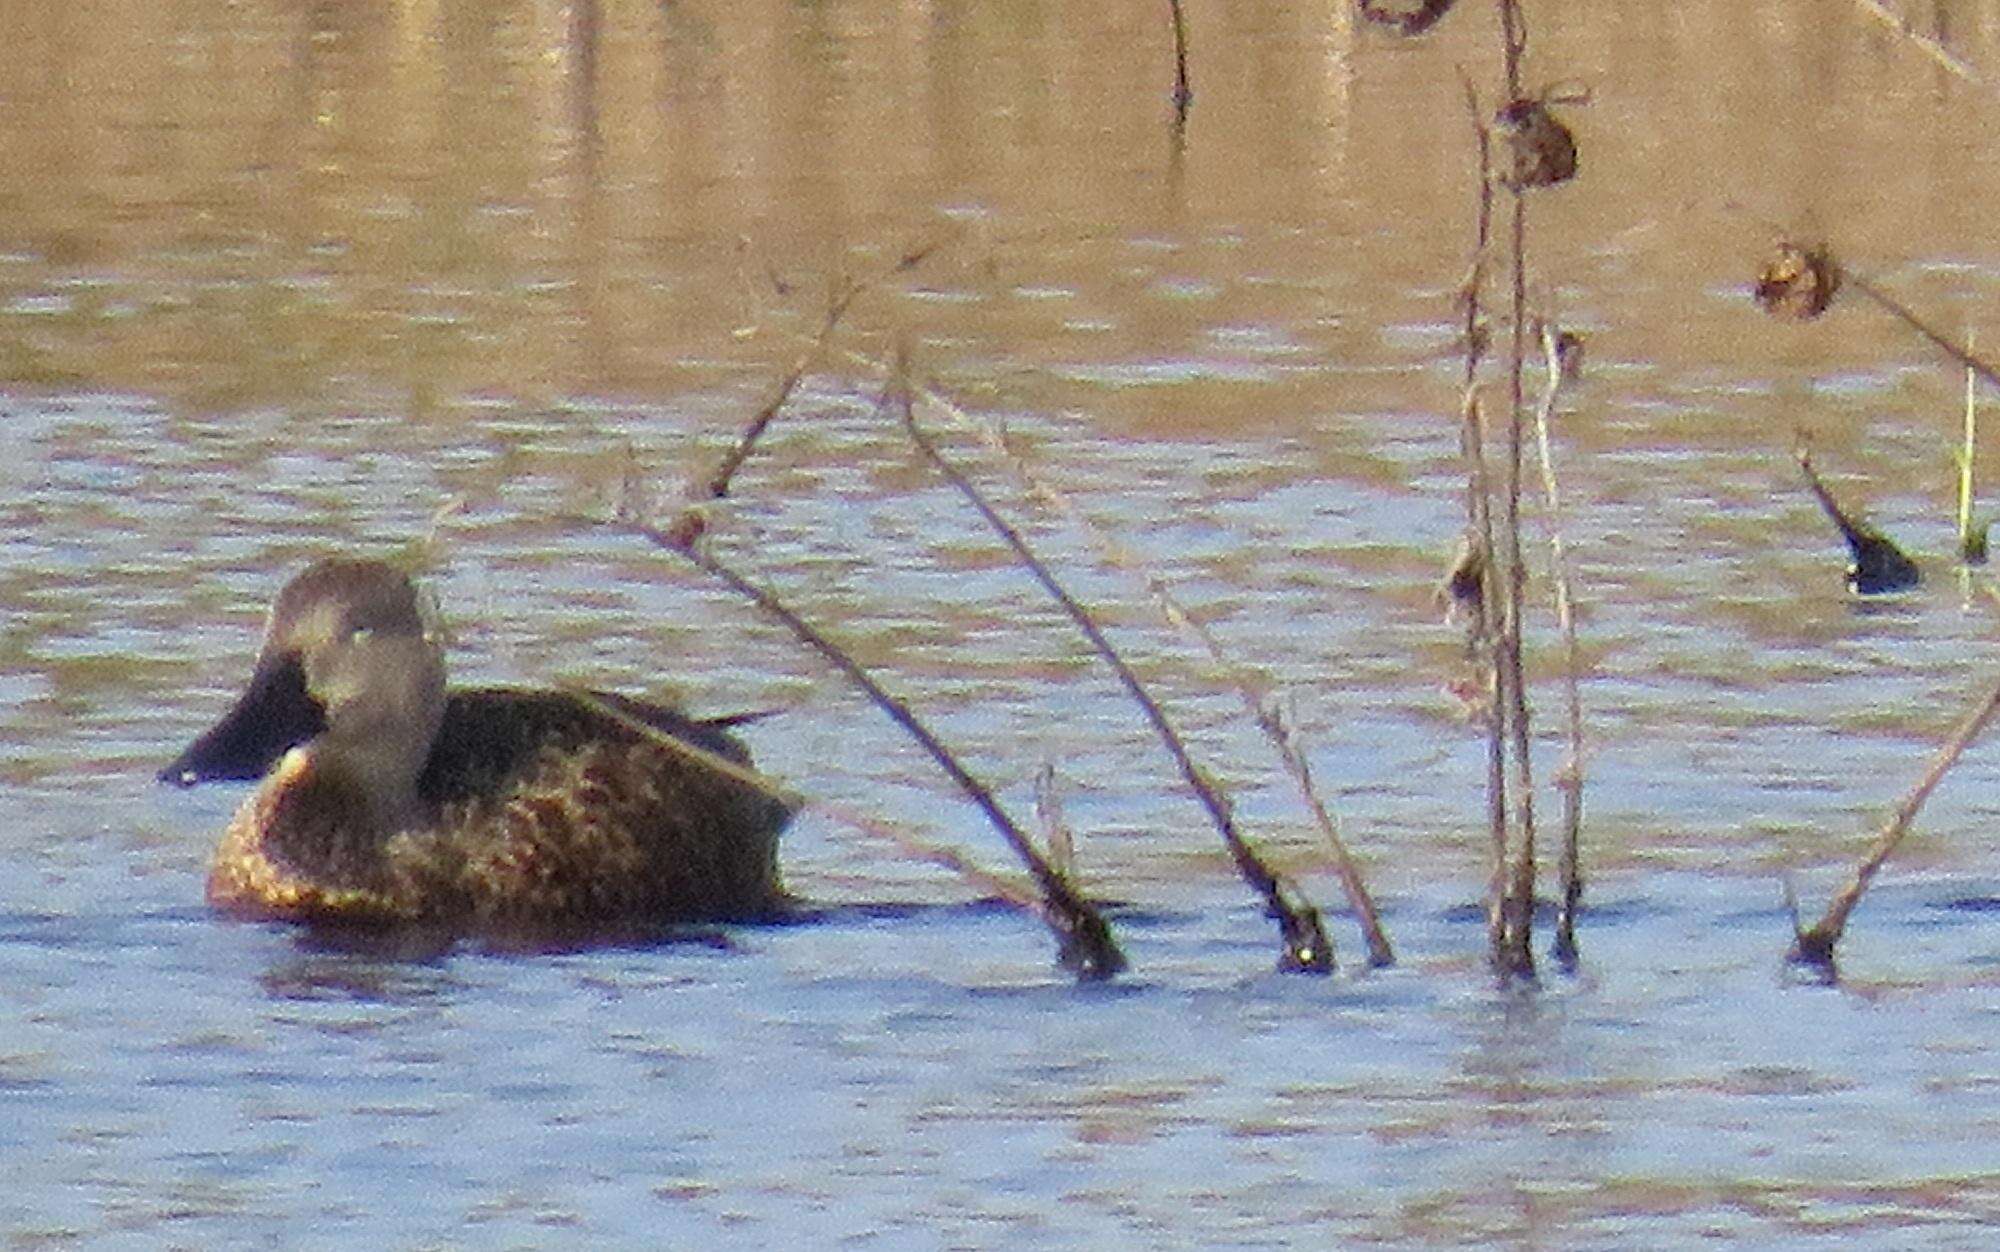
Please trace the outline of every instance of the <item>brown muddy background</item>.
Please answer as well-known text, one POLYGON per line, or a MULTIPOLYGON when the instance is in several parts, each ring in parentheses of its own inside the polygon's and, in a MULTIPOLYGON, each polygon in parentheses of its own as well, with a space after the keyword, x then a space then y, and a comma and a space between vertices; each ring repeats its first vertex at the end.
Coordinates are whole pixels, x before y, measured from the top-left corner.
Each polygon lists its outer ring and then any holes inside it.
MULTIPOLYGON (((1533 198, 1533 303, 1588 338, 1586 379, 1562 401, 1556 434, 1586 615, 1591 900, 1582 977, 1502 991, 1483 970, 1480 744, 1447 694, 1460 654, 1430 595, 1459 531, 1454 294, 1469 258, 1473 149, 1458 73, 1493 94, 1494 16, 1476 0, 1417 42, 1356 29, 1345 4, 1189 3, 1196 102, 1183 142, 1171 135, 1165 3, 207 3, 11 0, 0 67, 0 1112, 0 1233, 10 1246, 1098 1246, 1795 1244, 1832 1233, 1880 1246, 1974 1247, 1999 1207, 1997 765, 1979 748, 1947 782, 1855 921, 1838 990, 1788 980, 1780 879, 1819 901, 1997 663, 1992 613, 1945 558, 1960 379, 1889 319, 1852 303, 1803 328, 1764 321, 1746 287, 1777 228, 1816 233, 1943 328, 2000 346, 1993 91, 1950 77, 1851 3, 1529 3, 1531 84, 1580 88, 1578 182, 1533 198), (844 279, 869 283, 716 524, 715 547, 841 633, 1021 807, 1044 760, 1057 764, 1088 888, 1113 902, 1135 973, 1108 989, 1069 987, 1033 924, 827 819, 808 816, 787 837, 790 884, 828 910, 812 923, 612 952, 401 959, 210 918, 199 902, 205 857, 238 792, 162 793, 151 773, 228 700, 275 587, 313 555, 423 547, 467 677, 677 690, 699 709, 786 708, 752 732, 760 762, 784 780, 1003 865, 995 840, 881 718, 725 592, 598 525, 631 468, 666 502, 768 395, 844 279), (1318 775, 1383 900, 1400 967, 1317 982, 1270 975, 1274 938, 1131 708, 998 549, 874 413, 880 362, 907 339, 920 375, 971 413, 999 418, 1098 524, 1135 547, 1290 704, 1318 775), (1788 452, 1805 427, 1834 486, 1927 563, 1922 591, 1861 606, 1788 452)), ((1296 799, 1214 675, 1157 627, 1134 581, 984 472, 1158 684, 1257 838, 1325 905, 1338 897, 1296 799)), ((1909 18, 2000 81, 2000 5, 1907 0, 1909 18)))

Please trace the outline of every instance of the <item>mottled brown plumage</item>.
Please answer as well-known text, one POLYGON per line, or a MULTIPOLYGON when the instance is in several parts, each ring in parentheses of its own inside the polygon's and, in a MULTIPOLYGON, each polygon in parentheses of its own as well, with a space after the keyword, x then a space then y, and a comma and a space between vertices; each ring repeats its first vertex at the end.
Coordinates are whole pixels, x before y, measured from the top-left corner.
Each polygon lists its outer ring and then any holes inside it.
POLYGON ((625 697, 511 689, 444 690, 442 654, 413 586, 402 575, 374 561, 321 561, 297 577, 278 598, 250 687, 235 708, 160 775, 183 786, 210 779, 262 777, 223 836, 208 882, 209 900, 230 912, 301 920, 440 925, 469 931, 618 930, 662 922, 767 918, 784 908, 776 861, 776 839, 790 816, 788 806, 726 768, 748 768, 748 753, 720 726, 625 697), (711 760, 681 751, 668 738, 710 754, 711 760))

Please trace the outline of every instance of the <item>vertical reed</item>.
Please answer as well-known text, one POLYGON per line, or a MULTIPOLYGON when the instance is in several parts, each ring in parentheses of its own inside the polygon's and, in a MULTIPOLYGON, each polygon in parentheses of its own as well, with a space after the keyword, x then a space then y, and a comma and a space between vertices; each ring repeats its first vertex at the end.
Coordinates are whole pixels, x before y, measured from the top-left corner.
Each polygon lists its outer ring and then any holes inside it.
POLYGON ((1174 127, 1177 134, 1184 130, 1193 97, 1188 68, 1188 38, 1182 0, 1169 0, 1174 41, 1175 63, 1175 84, 1172 96, 1174 108, 1174 127))
MULTIPOLYGON (((1521 474, 1523 455, 1526 324, 1527 211, 1526 189, 1517 178, 1505 180, 1512 194, 1509 259, 1511 276, 1510 339, 1508 362, 1509 413, 1503 519, 1500 534, 1503 544, 1504 577, 1496 643, 1497 703, 1512 756, 1513 825, 1510 833, 1507 868, 1500 910, 1499 945, 1493 955, 1496 967, 1506 977, 1531 977, 1535 971, 1531 947, 1535 884, 1535 840, 1531 732, 1522 658, 1522 628, 1526 578, 1520 531, 1521 474)), ((1505 94, 1510 103, 1522 100, 1521 66, 1527 35, 1518 0, 1498 0, 1505 94)))
POLYGON ((1957 455, 1957 529, 1960 559, 1966 565, 1985 563, 1988 555, 1987 536, 1984 527, 1976 527, 1973 512, 1978 407, 1977 392, 1978 376, 1968 367, 1964 372, 1964 401, 1961 445, 1957 455))
POLYGON ((1557 616, 1564 646, 1568 755, 1556 779, 1563 798, 1562 847, 1559 864, 1561 890, 1556 935, 1550 951, 1560 966, 1573 971, 1579 956, 1574 931, 1583 893, 1580 848, 1585 749, 1580 688, 1580 657, 1576 634, 1573 595, 1563 528, 1563 514, 1548 427, 1565 375, 1555 329, 1544 322, 1540 334, 1546 372, 1545 390, 1535 413, 1535 432, 1550 535, 1552 578, 1557 616))
POLYGON ((1467 549, 1476 584, 1467 597, 1469 650, 1476 671, 1483 676, 1485 699, 1482 705, 1488 728, 1486 786, 1491 854, 1491 875, 1486 896, 1490 951, 1500 953, 1504 931, 1502 906, 1506 884, 1508 836, 1506 757, 1506 727, 1501 713, 1494 619, 1499 603, 1490 475, 1484 444, 1484 418, 1477 377, 1489 338, 1482 320, 1482 296, 1487 259, 1490 253, 1494 199, 1491 136, 1475 89, 1469 79, 1462 82, 1476 137, 1478 160, 1473 257, 1461 293, 1464 357, 1461 409, 1461 453, 1466 465, 1467 549))

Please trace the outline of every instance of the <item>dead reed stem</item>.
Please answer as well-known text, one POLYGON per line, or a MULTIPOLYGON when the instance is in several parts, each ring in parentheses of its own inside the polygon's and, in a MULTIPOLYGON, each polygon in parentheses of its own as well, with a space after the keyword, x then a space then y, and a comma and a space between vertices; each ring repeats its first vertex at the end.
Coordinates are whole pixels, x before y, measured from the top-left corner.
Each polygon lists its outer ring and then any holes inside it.
POLYGON ((1840 272, 1843 280, 1866 297, 1913 329, 1921 336, 1964 368, 1972 371, 1989 384, 2000 388, 2000 370, 1990 364, 1927 323, 1913 311, 1870 281, 1854 273, 1843 265, 1840 272))
POLYGON ((699 490, 691 494, 696 500, 724 498, 735 475, 751 455, 756 444, 777 414, 789 400, 807 370, 821 357, 834 330, 853 302, 866 288, 865 284, 844 280, 834 291, 817 332, 807 347, 798 355, 770 398, 747 422, 735 445, 724 456, 699 490))
POLYGON ((1484 712, 1488 730, 1486 790, 1492 862, 1486 899, 1490 951, 1500 952, 1504 931, 1503 902, 1506 886, 1508 834, 1506 762, 1506 724, 1501 710, 1494 616, 1501 602, 1492 508, 1492 482, 1484 446, 1484 417, 1477 377, 1489 337, 1481 320, 1485 270, 1491 250, 1493 206, 1492 141, 1483 110, 1470 79, 1461 79, 1476 138, 1479 176, 1476 189, 1474 253, 1461 294, 1465 354, 1461 410, 1461 452, 1467 469, 1466 504, 1470 542, 1477 556, 1480 590, 1470 605, 1468 636, 1470 657, 1485 686, 1484 712))
POLYGON ((1184 128, 1193 98, 1188 69, 1188 38, 1182 0, 1169 0, 1174 38, 1175 62, 1175 85, 1172 98, 1174 106, 1174 125, 1177 132, 1184 128))
POLYGON ((1103 980, 1116 974, 1127 964, 1102 916, 1057 874, 1003 810, 988 788, 970 773, 904 703, 895 698, 842 649, 791 610, 771 592, 742 577, 678 529, 663 530, 628 514, 619 516, 617 526, 659 547, 676 553, 759 606, 865 692, 873 702, 914 738, 992 823, 1028 869, 1042 895, 1040 914, 1058 938, 1060 962, 1082 980, 1103 980))
POLYGON ((1036 775, 1034 790, 1035 811, 1043 836, 1043 842, 1052 866, 1066 878, 1074 879, 1075 857, 1074 834, 1063 812, 1053 764, 1045 760, 1036 775))
POLYGON ((1795 942, 1787 960, 1832 971, 1834 951, 1850 915, 1878 870, 1899 844, 1934 788, 2000 710, 2000 681, 1996 684, 1963 720, 1946 743, 1934 754, 1928 769, 1907 794, 1856 869, 1848 884, 1835 896, 1820 921, 1810 928, 1795 931, 1795 942))
POLYGON ((980 867, 955 850, 920 839, 900 828, 844 806, 812 799, 801 806, 896 847, 911 858, 933 864, 952 873, 981 893, 1048 921, 1046 902, 1030 887, 980 867))
MULTIPOLYGON (((819 328, 794 361, 769 400, 748 420, 735 445, 724 455, 703 485, 690 491, 690 498, 698 503, 725 498, 733 480, 778 412, 785 406, 810 367, 824 355, 834 330, 859 296, 873 288, 885 275, 908 271, 936 252, 944 241, 937 237, 902 253, 881 272, 865 280, 842 279, 834 285, 819 328)), ((684 516, 675 525, 694 528, 689 535, 700 530, 697 517, 684 516)))
POLYGON ((1567 708, 1568 756, 1557 777, 1564 804, 1560 867, 1561 894, 1556 935, 1550 950, 1564 969, 1575 969, 1578 953, 1574 929, 1584 890, 1580 865, 1580 836, 1585 750, 1580 690, 1580 655, 1576 634, 1573 595, 1563 529, 1563 513, 1548 428, 1564 377, 1554 329, 1544 323, 1540 331, 1546 369, 1545 391, 1535 413, 1535 429, 1543 488, 1548 514, 1555 604, 1565 652, 1565 688, 1567 708))
POLYGON ((753 788, 795 809, 807 803, 800 793, 755 769, 738 763, 635 717, 598 693, 575 683, 559 681, 554 686, 607 719, 658 745, 677 753, 717 773, 753 788))
POLYGON ((1193 759, 1177 730, 1088 610, 1067 592, 1014 526, 1003 518, 970 480, 942 454, 934 439, 917 423, 906 371, 899 361, 898 373, 891 379, 889 400, 894 404, 913 443, 934 468, 960 493, 1009 547, 1017 559, 1071 619, 1139 707, 1217 829, 1240 875, 1265 901, 1269 915, 1279 921, 1283 946, 1279 968, 1294 972, 1331 973, 1334 955, 1317 910, 1308 903, 1291 901, 1284 886, 1240 836, 1227 801, 1193 759))
POLYGON ((1958 456, 1957 497, 1957 526, 1961 561, 1968 564, 1983 561, 1986 555, 1984 533, 1975 535, 1973 514, 1974 480, 1976 460, 1977 410, 1977 375, 1967 368, 1964 372, 1964 403, 1961 447, 1958 456))
POLYGON ((1992 85, 1981 77, 1974 68, 1935 39, 1917 32, 1909 21, 1891 10, 1878 0, 1855 0, 1856 5, 1867 14, 1891 29, 1945 70, 1971 85, 1990 90, 1992 85))
MULTIPOLYGON (((1372 898, 1332 814, 1316 790, 1303 750, 1273 703, 1260 692, 1252 674, 1228 656, 1214 634, 1190 615, 1165 580, 1131 549, 1092 520, 1068 496, 1037 473, 991 420, 976 417, 934 388, 911 382, 913 395, 976 436, 1006 466, 1034 502, 1075 525, 1094 542, 1110 563, 1140 581, 1165 621, 1202 649, 1209 661, 1237 693, 1250 717, 1262 730, 1294 782, 1321 832, 1333 869, 1362 930, 1373 967, 1393 965, 1394 954, 1372 898)), ((857 351, 845 350, 843 357, 886 378, 894 376, 894 367, 857 351)))
MULTIPOLYGON (((1974 378, 2000 388, 2000 370, 1972 351, 1971 343, 1961 344, 1927 322, 1921 316, 1870 280, 1842 266, 1838 270, 1841 281, 1909 327, 1965 370, 1967 376, 1964 438, 1959 458, 1960 495, 1958 516, 1961 559, 1967 561, 1983 560, 1987 547, 1984 533, 1974 534, 1971 512, 1976 429, 1976 401, 1974 378)), ((1826 503, 1825 493, 1815 481, 1814 488, 1826 503)))
MULTIPOLYGON (((1500 706, 1508 727, 1513 766, 1514 823, 1509 842, 1509 866, 1502 906, 1501 946, 1494 954, 1495 965, 1508 977, 1532 977, 1534 970, 1531 945, 1535 886, 1535 838, 1530 724, 1521 653, 1526 574, 1519 521, 1525 416, 1524 377, 1526 323, 1527 204, 1523 187, 1511 186, 1512 206, 1510 247, 1511 289, 1507 469, 1502 532, 1506 573, 1497 649, 1500 706)), ((1509 101, 1521 99, 1521 64, 1527 36, 1518 0, 1499 0, 1504 80, 1509 101)))
POLYGON ((1857 533, 1856 519, 1852 518, 1841 505, 1816 470, 1809 435, 1803 427, 1796 431, 1793 452, 1794 458, 1807 482, 1809 489, 1824 513, 1845 538, 1857 533))

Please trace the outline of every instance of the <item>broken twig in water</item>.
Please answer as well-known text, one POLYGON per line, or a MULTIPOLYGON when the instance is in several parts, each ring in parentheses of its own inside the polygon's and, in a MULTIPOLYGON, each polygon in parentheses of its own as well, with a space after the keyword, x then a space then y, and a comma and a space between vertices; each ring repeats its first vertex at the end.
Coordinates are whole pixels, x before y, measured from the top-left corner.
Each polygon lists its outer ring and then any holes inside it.
POLYGON ((1794 456, 1822 510, 1836 526, 1850 551, 1846 580, 1852 589, 1862 595, 1890 594, 1917 586, 1921 580, 1921 570, 1886 536, 1844 510, 1818 475, 1813 465, 1809 441, 1801 431, 1795 444, 1794 456))
POLYGON ((1810 928, 1795 930, 1795 943, 1787 959, 1794 963, 1818 968, 1831 974, 1834 967, 1834 951, 1851 913, 1880 867, 1898 846, 1934 788, 2000 710, 2000 683, 1996 683, 1934 755, 1924 774, 1909 791, 1842 891, 1833 899, 1820 921, 1810 928))
POLYGON ((934 439, 917 424, 905 366, 900 360, 886 399, 894 404, 913 443, 938 472, 965 498, 1014 553, 1017 559, 1066 613, 1138 705, 1217 828, 1241 876, 1264 898, 1268 913, 1279 922, 1283 944, 1278 966, 1289 971, 1327 973, 1333 969, 1333 955, 1317 910, 1308 903, 1287 898, 1291 894, 1241 837, 1227 801, 1192 758, 1185 744, 1161 708, 1105 635, 1091 614, 1064 589, 1014 526, 1003 519, 973 484, 941 453, 934 439))

